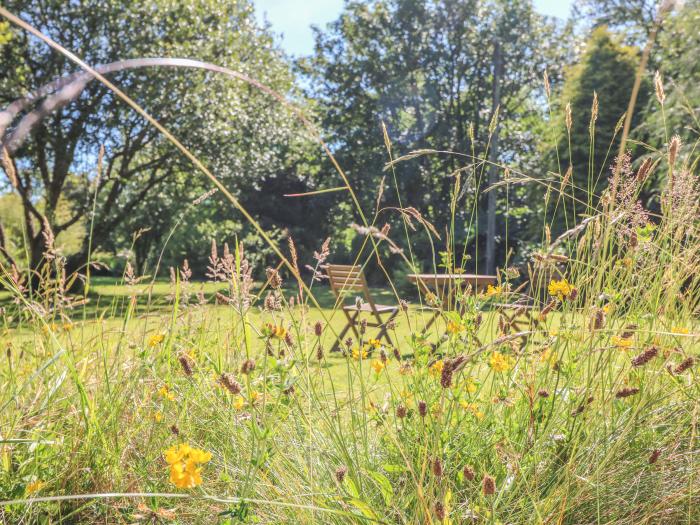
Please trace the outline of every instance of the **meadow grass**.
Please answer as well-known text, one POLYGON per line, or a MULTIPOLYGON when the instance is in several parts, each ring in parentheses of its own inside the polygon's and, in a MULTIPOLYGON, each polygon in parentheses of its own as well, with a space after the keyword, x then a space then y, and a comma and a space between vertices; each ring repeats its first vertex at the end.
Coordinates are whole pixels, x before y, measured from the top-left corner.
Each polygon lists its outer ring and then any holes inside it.
MULTIPOLYGON (((88 298, 69 294, 63 261, 47 237, 46 260, 36 284, 18 269, 2 267, 0 283, 7 291, 2 312, 5 365, 0 370, 0 518, 6 523, 122 523, 170 521, 181 523, 563 523, 699 523, 697 366, 700 296, 700 193, 693 161, 679 158, 676 138, 657 150, 655 160, 633 171, 626 156, 619 157, 605 193, 575 203, 573 181, 564 174, 543 181, 512 170, 500 184, 543 184, 547 189, 542 243, 524 265, 499 268, 497 286, 483 293, 455 292, 457 309, 418 293, 391 330, 394 345, 372 341, 372 332, 362 332, 335 355, 328 348, 343 321, 327 290, 300 272, 307 263, 321 273, 328 253, 300 262, 292 241, 286 251, 279 247, 203 163, 152 117, 98 73, 20 19, 5 15, 93 74, 161 132, 227 197, 271 248, 288 277, 280 288, 274 271, 257 285, 242 246, 211 255, 211 278, 200 298, 185 266, 174 272, 173 283, 148 286, 128 268, 117 286, 94 281, 88 298), (667 170, 656 214, 642 209, 636 200, 652 170, 667 170), (579 224, 552 240, 550 223, 577 206, 579 224), (426 303, 442 311, 444 319, 422 335, 426 303)), ((367 216, 345 174, 304 114, 296 113, 332 160, 361 221, 358 232, 366 237, 354 261, 382 263, 379 247, 386 245, 413 270, 425 263, 452 273, 465 269, 455 242, 455 214, 460 196, 460 176, 453 177, 450 229, 445 240, 415 208, 400 208, 407 239, 392 238, 375 224, 381 209, 367 216), (419 222, 433 248, 445 250, 439 261, 413 261, 410 230, 419 222)), ((390 138, 385 134, 391 175, 397 163, 440 152, 419 151, 394 160, 390 138)), ((379 293, 387 303, 403 300, 388 272, 389 289, 379 293)), ((471 175, 480 182, 488 154, 475 161, 471 175)), ((238 75, 288 106, 284 97, 238 75)))

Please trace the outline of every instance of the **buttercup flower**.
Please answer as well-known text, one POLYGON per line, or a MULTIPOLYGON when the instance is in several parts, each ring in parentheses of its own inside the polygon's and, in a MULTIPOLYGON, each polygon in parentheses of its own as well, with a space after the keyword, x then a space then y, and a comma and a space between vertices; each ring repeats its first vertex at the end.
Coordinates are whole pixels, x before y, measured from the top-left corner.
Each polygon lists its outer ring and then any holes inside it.
POLYGON ((574 288, 565 278, 561 280, 551 280, 551 281, 548 287, 548 291, 551 296, 556 297, 560 301, 562 301, 573 294, 574 288))
POLYGON ((26 486, 25 491, 26 495, 30 495, 34 494, 38 492, 42 489, 45 484, 43 481, 37 479, 37 480, 31 482, 26 486))
POLYGON ((371 365, 373 369, 377 375, 381 373, 384 369, 386 365, 380 360, 376 359, 374 360, 373 360, 371 365))
POLYGON ((158 391, 159 395, 163 398, 170 401, 174 401, 175 397, 174 393, 171 391, 167 385, 163 385, 158 391))
POLYGON ((459 323, 455 323, 457 322, 450 321, 447 325, 447 332, 454 335, 459 333, 465 328, 459 323))
POLYGON ((512 357, 503 354, 497 351, 494 351, 491 356, 489 363, 490 367, 496 372, 504 372, 512 369, 514 365, 512 357))
POLYGON ((152 348, 157 346, 163 342, 165 338, 165 334, 155 334, 149 337, 148 342, 148 346, 152 348))
POLYGON ((186 443, 182 443, 171 447, 165 451, 164 456, 165 460, 170 466, 170 481, 179 488, 194 488, 202 483, 201 472, 203 467, 199 466, 211 460, 211 453, 191 447, 186 443))
POLYGON ((444 361, 442 360, 438 360, 431 365, 429 371, 431 375, 436 376, 441 376, 443 368, 444 368, 444 361))
POLYGON ((486 296, 491 297, 491 296, 500 295, 502 292, 502 287, 500 286, 495 286, 488 284, 486 292, 486 296))
POLYGON ((355 360, 363 359, 367 358, 368 354, 368 352, 366 346, 367 345, 363 346, 362 350, 358 347, 357 346, 352 349, 352 355, 355 360))
POLYGON ((612 344, 619 349, 624 350, 631 348, 633 344, 633 339, 630 337, 623 337, 613 336, 611 339, 612 344))

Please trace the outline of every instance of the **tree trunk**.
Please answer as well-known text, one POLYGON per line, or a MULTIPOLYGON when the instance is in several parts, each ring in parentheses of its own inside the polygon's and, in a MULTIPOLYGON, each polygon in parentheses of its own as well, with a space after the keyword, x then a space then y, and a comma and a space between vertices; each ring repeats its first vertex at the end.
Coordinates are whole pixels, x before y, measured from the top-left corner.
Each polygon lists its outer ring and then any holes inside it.
MULTIPOLYGON (((497 199, 496 190, 492 190, 488 192, 487 211, 487 228, 486 251, 486 270, 488 274, 495 274, 495 248, 496 226, 496 209, 497 199)), ((500 43, 497 39, 494 44, 493 67, 494 67, 492 97, 492 106, 491 119, 497 118, 497 114, 500 104, 502 67, 501 48, 500 43)), ((498 179, 498 168, 495 164, 498 158, 499 138, 499 125, 497 119, 494 123, 493 132, 490 143, 489 156, 490 166, 489 164, 488 187, 491 189, 498 179)))

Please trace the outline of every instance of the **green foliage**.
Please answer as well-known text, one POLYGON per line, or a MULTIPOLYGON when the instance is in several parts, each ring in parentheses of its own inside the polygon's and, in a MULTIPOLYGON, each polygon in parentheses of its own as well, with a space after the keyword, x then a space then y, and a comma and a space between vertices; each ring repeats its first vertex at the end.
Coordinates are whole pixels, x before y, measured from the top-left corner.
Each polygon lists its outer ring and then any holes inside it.
MULTIPOLYGON (((340 162, 360 197, 365 213, 373 208, 383 176, 388 184, 381 203, 382 207, 415 206, 442 232, 449 227, 444 210, 451 209, 456 170, 462 171, 453 238, 461 250, 467 245, 471 254, 484 240, 485 200, 474 198, 485 184, 485 163, 491 137, 494 41, 501 43, 504 68, 501 89, 499 161, 506 161, 511 168, 521 167, 539 139, 528 124, 540 111, 535 101, 541 94, 541 76, 546 65, 556 77, 557 54, 561 48, 553 44, 562 36, 561 30, 536 15, 530 2, 443 1, 426 3, 407 0, 384 0, 368 2, 349 2, 340 18, 323 31, 317 31, 315 55, 301 64, 311 78, 310 96, 319 100, 323 123, 340 162), (428 155, 397 165, 394 172, 382 170, 389 157, 382 134, 382 123, 386 124, 394 158, 417 149, 451 150, 457 154, 428 155)), ((498 189, 499 249, 501 259, 508 247, 504 241, 506 209, 519 206, 524 194, 516 189, 508 196, 498 189)), ((396 211, 386 210, 379 219, 394 224, 394 231, 404 231, 396 211)), ((429 257, 428 244, 416 237, 416 259, 429 257)), ((346 216, 346 223, 358 219, 346 216)))

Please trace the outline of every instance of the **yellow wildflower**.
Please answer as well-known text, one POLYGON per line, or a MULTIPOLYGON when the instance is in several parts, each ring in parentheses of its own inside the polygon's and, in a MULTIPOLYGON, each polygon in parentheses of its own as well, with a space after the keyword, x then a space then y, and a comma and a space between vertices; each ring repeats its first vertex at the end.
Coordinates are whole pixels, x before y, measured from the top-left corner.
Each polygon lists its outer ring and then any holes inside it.
POLYGON ((502 293, 502 287, 500 286, 494 286, 489 284, 487 287, 486 294, 489 297, 499 295, 502 293))
POLYGON ((540 360, 542 363, 546 363, 550 366, 554 366, 557 362, 557 357, 555 353, 550 348, 546 348, 540 355, 540 360))
POLYGON ((355 360, 363 359, 367 358, 368 354, 367 347, 368 346, 364 345, 361 351, 359 347, 355 346, 352 350, 352 355, 355 360))
POLYGON ((671 330, 673 334, 686 335, 690 334, 689 333, 689 331, 687 328, 683 327, 675 327, 671 330))
POLYGON ((198 466, 211 460, 211 453, 191 447, 186 443, 175 445, 166 450, 164 454, 165 460, 170 466, 170 481, 179 488, 194 488, 202 483, 201 472, 203 468, 198 466))
POLYGON ((605 314, 608 315, 614 310, 614 305, 610 303, 607 303, 609 304, 604 305, 602 309, 605 314))
POLYGON ((380 360, 376 359, 372 361, 371 366, 377 375, 381 373, 384 369, 386 365, 380 360))
POLYGON ((627 338, 623 337, 613 336, 611 339, 612 344, 619 349, 624 350, 629 349, 633 344, 633 340, 631 337, 627 338))
POLYGON ((461 407, 472 414, 478 419, 482 419, 484 416, 483 412, 480 411, 476 403, 473 403, 462 400, 460 403, 461 407))
POLYGON ((71 331, 74 327, 74 325, 70 322, 65 322, 67 323, 63 323, 62 328, 65 332, 67 332, 71 331))
POLYGON ((476 392, 477 390, 477 386, 473 379, 471 377, 466 380, 465 386, 465 390, 469 393, 471 394, 476 392))
POLYGON ((239 395, 235 397, 233 401, 233 406, 235 410, 239 411, 243 409, 245 405, 245 401, 243 397, 239 395))
POLYGON ((153 416, 154 420, 158 423, 162 422, 163 416, 162 412, 158 411, 156 411, 153 416))
POLYGON ((497 351, 494 351, 491 356, 489 363, 491 368, 496 372, 504 372, 509 370, 513 368, 514 364, 512 357, 503 354, 497 351))
POLYGON ((250 392, 250 402, 251 404, 255 404, 262 396, 263 395, 259 392, 254 390, 250 392))
POLYGON ((30 495, 34 494, 38 492, 44 487, 45 484, 46 483, 38 479, 32 482, 31 482, 26 486, 25 491, 26 495, 30 495))
POLYGON ((163 385, 158 391, 158 392, 161 397, 170 401, 174 401, 175 400, 175 396, 173 392, 171 391, 167 385, 163 385))
POLYGON ((286 337, 287 333, 286 329, 282 326, 269 323, 267 323, 265 327, 264 332, 268 337, 274 338, 282 340, 286 337))
POLYGON ((377 339, 369 339, 368 344, 376 349, 379 349, 381 346, 381 341, 377 339))
POLYGON ((444 368, 444 361, 442 360, 438 360, 433 363, 430 367, 429 371, 431 375, 436 376, 441 376, 443 368, 444 368))
POLYGON ((166 335, 158 333, 160 334, 155 334, 149 337, 148 342, 148 346, 152 348, 155 347, 164 341, 166 335))
POLYGON ((548 289, 550 295, 557 298, 560 301, 564 301, 563 300, 571 295, 574 289, 566 279, 558 280, 551 280, 548 289))
POLYGON ((447 325, 447 332, 454 335, 459 333, 465 328, 459 323, 457 323, 453 321, 449 321, 447 325))

